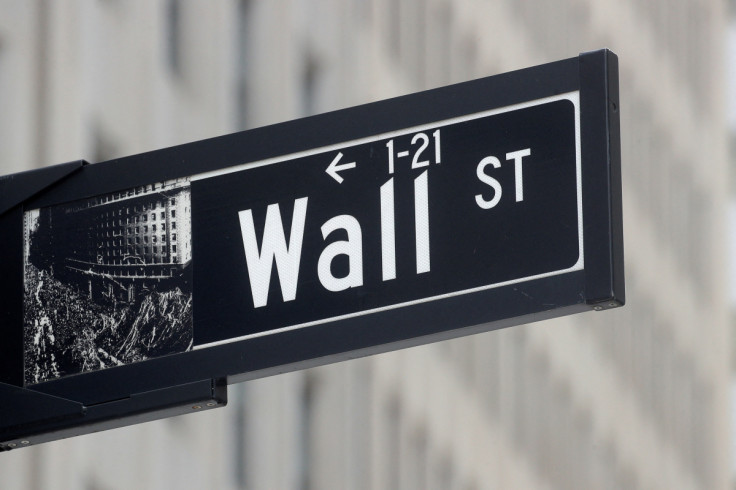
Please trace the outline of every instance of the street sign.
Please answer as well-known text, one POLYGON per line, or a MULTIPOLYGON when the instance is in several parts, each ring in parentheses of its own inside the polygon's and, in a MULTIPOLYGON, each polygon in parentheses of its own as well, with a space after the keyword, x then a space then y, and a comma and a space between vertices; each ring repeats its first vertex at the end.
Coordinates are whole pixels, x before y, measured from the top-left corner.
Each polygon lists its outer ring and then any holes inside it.
POLYGON ((580 181, 579 102, 577 91, 395 131, 306 152, 193 177, 191 183, 193 236, 228 238, 199 240, 193 244, 194 274, 204 287, 195 292, 195 319, 207 325, 206 331, 196 333, 195 348, 405 307, 583 269, 582 200, 580 181))
POLYGON ((6 449, 226 404, 226 384, 273 374, 583 311, 623 305, 623 268, 616 56, 604 50, 541 66, 299 120, 94 165, 77 162, 2 178, 0 229, 7 239, 1 246, 3 342, 0 346, 0 450, 6 449))

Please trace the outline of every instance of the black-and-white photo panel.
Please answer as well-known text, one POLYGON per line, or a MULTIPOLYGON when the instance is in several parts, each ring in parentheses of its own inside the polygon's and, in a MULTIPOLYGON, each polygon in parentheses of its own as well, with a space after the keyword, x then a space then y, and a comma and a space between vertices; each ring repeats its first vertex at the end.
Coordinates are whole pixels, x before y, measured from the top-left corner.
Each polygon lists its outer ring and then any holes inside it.
POLYGON ((192 289, 191 191, 188 179, 178 179, 130 189, 61 205, 26 211, 24 219, 24 330, 25 384, 34 384, 62 377, 191 350, 193 342, 192 289))

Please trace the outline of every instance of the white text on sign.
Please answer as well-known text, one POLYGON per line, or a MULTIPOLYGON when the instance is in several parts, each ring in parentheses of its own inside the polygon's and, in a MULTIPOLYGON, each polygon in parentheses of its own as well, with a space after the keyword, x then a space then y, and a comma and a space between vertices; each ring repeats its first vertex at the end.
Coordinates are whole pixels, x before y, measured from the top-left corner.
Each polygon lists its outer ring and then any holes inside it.
MULTIPOLYGON (((275 264, 283 302, 296 300, 309 197, 295 198, 288 241, 286 235, 280 204, 274 203, 267 206, 263 235, 259 244, 252 209, 243 210, 238 213, 253 302, 255 308, 267 306, 273 264, 275 264)), ((364 281, 363 229, 358 219, 350 214, 340 214, 325 221, 320 228, 322 239, 326 241, 330 235, 340 230, 347 239, 335 241, 324 246, 318 258, 316 274, 321 285, 328 291, 335 292, 362 286, 364 281), (347 273, 338 278, 333 272, 332 263, 339 256, 347 257, 347 273)), ((411 139, 411 150, 396 151, 394 139, 387 141, 388 164, 387 168, 390 178, 379 188, 381 247, 381 269, 383 281, 397 279, 394 176, 397 160, 411 156, 411 169, 420 169, 431 164, 423 154, 433 140, 434 164, 441 163, 440 129, 431 132, 431 138, 425 133, 415 133, 411 139)), ((430 250, 429 185, 428 169, 414 178, 414 241, 416 256, 416 275, 431 272, 430 250)), ((475 195, 476 204, 483 209, 491 209, 497 205, 502 195, 501 183, 488 173, 487 167, 499 168, 502 164, 496 156, 489 156, 482 159, 476 168, 477 178, 493 190, 492 196, 475 195)), ((514 162, 515 190, 516 202, 523 201, 523 159, 531 154, 531 148, 506 153, 506 161, 514 162)), ((340 151, 332 160, 327 173, 341 184, 342 178, 332 174, 341 169, 338 163, 343 155, 340 151)), ((355 162, 348 162, 343 169, 355 168, 355 162)))

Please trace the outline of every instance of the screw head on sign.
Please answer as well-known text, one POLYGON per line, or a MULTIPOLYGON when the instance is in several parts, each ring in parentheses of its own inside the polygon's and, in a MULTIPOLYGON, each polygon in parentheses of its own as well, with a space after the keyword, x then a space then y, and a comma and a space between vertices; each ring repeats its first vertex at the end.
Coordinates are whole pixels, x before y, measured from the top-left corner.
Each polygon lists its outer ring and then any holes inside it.
POLYGON ((197 410, 198 410, 202 408, 200 405, 196 405, 192 407, 192 409, 197 410))
POLYGON ((208 402, 207 405, 208 407, 212 407, 216 405, 216 403, 214 402, 208 402))
POLYGON ((20 444, 26 445, 30 444, 30 441, 26 440, 24 440, 20 442, 22 443, 20 444))

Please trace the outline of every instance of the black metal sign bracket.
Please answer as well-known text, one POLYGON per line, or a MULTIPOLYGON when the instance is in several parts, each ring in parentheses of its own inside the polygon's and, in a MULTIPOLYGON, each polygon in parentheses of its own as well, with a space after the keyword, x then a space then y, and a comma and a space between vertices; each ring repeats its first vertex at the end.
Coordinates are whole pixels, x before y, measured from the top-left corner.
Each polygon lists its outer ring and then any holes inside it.
POLYGON ((89 163, 83 159, 70 162, 46 167, 8 175, 0 176, 0 216, 36 195, 63 180, 89 163))
POLYGON ((0 399, 11 402, 0 404, 0 418, 3 422, 0 432, 0 452, 65 438, 82 432, 91 433, 225 406, 227 402, 227 383, 225 379, 200 381, 131 395, 125 398, 86 406, 78 402, 38 392, 33 390, 0 383, 0 399))

